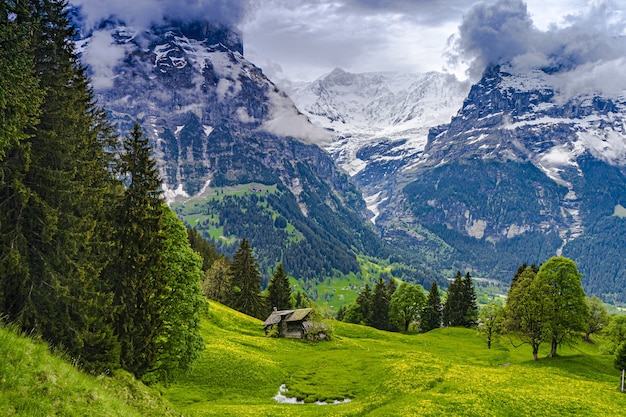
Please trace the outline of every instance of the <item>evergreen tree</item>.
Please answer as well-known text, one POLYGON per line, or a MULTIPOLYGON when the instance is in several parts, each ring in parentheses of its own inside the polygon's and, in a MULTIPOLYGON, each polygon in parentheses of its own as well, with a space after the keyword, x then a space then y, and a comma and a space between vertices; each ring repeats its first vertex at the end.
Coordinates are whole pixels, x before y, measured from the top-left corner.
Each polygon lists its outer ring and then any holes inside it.
POLYGON ((372 311, 371 326, 383 330, 389 330, 390 326, 389 321, 389 315, 390 299, 387 285, 382 276, 380 276, 375 286, 372 298, 372 311))
POLYGON ((212 264, 220 258, 221 256, 213 244, 203 239, 196 229, 192 228, 187 228, 188 238, 191 246, 201 257, 203 261, 202 268, 204 272, 208 271, 212 264))
POLYGON ((429 293, 427 297, 426 304, 422 312, 422 319, 420 323, 420 331, 425 332, 441 327, 442 321, 442 305, 438 286, 436 281, 433 281, 429 293))
POLYGON ((278 310, 287 310, 292 308, 290 283, 281 263, 277 267, 268 285, 267 292, 268 290, 268 309, 271 313, 274 307, 278 310))
POLYGON ((348 306, 344 317, 344 321, 350 323, 366 325, 370 326, 372 324, 373 308, 373 293, 368 284, 366 284, 363 290, 359 293, 355 302, 348 306))
POLYGON ((120 158, 120 171, 125 177, 127 186, 122 200, 117 208, 116 242, 118 253, 106 270, 113 286, 115 315, 115 331, 121 346, 120 360, 123 367, 140 378, 155 367, 158 355, 158 331, 164 323, 165 310, 162 301, 168 292, 168 282, 162 271, 166 269, 163 257, 166 241, 162 233, 164 210, 160 189, 161 185, 155 161, 151 155, 151 148, 138 123, 135 123, 131 134, 126 137, 123 143, 123 152, 120 158))
POLYGON ((463 310, 463 285, 462 281, 463 279, 460 271, 457 271, 455 278, 450 284, 448 288, 446 300, 443 309, 442 314, 444 326, 460 326, 463 320, 464 313, 463 310))
POLYGON ((459 324, 466 327, 471 327, 476 326, 478 319, 478 310, 476 293, 470 273, 467 272, 462 282, 461 290, 463 303, 462 307, 463 315, 462 322, 459 324))
POLYGON ((389 277, 387 284, 387 295, 389 299, 390 301, 391 299, 398 288, 397 284, 394 278, 393 277, 389 277))
POLYGON ((0 17, 0 115, 0 162, 8 150, 16 147, 22 139, 27 139, 26 129, 32 129, 38 121, 43 93, 39 86, 39 81, 35 75, 31 33, 37 33, 37 23, 24 21, 24 17, 27 11, 21 2, 11 2, 5 1, 0 17))
MULTIPOLYGON (((62 345, 65 351, 86 368, 97 372, 117 365, 117 347, 109 319, 111 299, 99 278, 105 260, 103 243, 98 241, 99 233, 100 208, 114 183, 107 167, 112 157, 105 151, 111 131, 102 111, 96 107, 84 70, 80 65, 71 40, 76 34, 66 14, 67 1, 39 0, 17 3, 14 23, 27 25, 33 35, 31 42, 35 73, 45 95, 40 107, 40 119, 37 128, 27 128, 17 146, 14 139, 2 162, 2 179, 0 183, 0 243, 2 247, 0 265, 2 309, 6 317, 29 331, 35 330, 53 345, 62 345)), ((24 76, 26 90, 31 89, 28 69, 24 76)), ((32 103, 39 103, 36 95, 32 103)))
POLYGON ((233 282, 233 290, 230 304, 234 309, 254 317, 261 318, 264 311, 264 304, 260 294, 261 278, 257 263, 247 239, 243 238, 241 241, 238 249, 235 253, 231 265, 231 271, 233 282))

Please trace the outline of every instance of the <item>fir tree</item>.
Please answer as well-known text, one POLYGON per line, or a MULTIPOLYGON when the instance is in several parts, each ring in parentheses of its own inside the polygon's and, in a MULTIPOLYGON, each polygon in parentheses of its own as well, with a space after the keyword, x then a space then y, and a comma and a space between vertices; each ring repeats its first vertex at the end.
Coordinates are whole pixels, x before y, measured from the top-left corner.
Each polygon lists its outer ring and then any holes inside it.
POLYGON ((442 321, 442 308, 441 299, 439 293, 439 289, 436 281, 433 281, 422 314, 422 319, 420 323, 420 331, 425 332, 441 327, 442 321))
POLYGON ((165 269, 163 257, 165 246, 165 238, 162 234, 164 209, 160 190, 161 184, 155 162, 151 155, 151 148, 138 123, 135 123, 131 134, 126 137, 123 143, 124 150, 120 158, 120 170, 128 184, 122 200, 117 209, 117 230, 116 241, 118 252, 116 259, 109 265, 107 272, 112 284, 114 293, 115 325, 116 334, 121 346, 120 360, 123 367, 140 378, 147 372, 153 369, 157 360, 157 331, 163 325, 164 315, 164 307, 161 302, 167 291, 168 284, 163 274, 165 269))
POLYGON ((3 256, 0 260, 0 274, 2 278, 2 309, 7 318, 18 323, 22 328, 38 332, 53 345, 62 345, 65 351, 88 369, 98 371, 117 366, 116 344, 109 321, 111 300, 99 279, 105 259, 102 242, 98 241, 100 208, 114 183, 108 170, 110 156, 105 150, 111 129, 106 122, 102 111, 96 107, 83 69, 80 65, 71 40, 76 34, 67 17, 65 1, 40 0, 17 3, 23 7, 16 11, 15 23, 30 25, 33 35, 31 42, 35 73, 46 96, 40 107, 41 116, 36 129, 27 129, 21 142, 9 150, 2 164, 0 236, 3 256))
POLYGON ((214 245, 210 243, 203 239, 196 229, 188 227, 187 230, 188 235, 188 239, 192 248, 200 255, 203 261, 202 268, 204 272, 208 271, 212 264, 216 261, 221 257, 214 245))
POLYGON ((237 310, 253 317, 261 318, 264 311, 264 304, 260 294, 261 278, 256 259, 250 246, 247 239, 241 239, 239 249, 235 252, 231 266, 231 272, 233 279, 233 288, 230 305, 237 310))
POLYGON ((390 299, 387 286, 382 276, 380 276, 375 286, 372 298, 372 311, 371 326, 383 330, 388 330, 390 326, 389 323, 389 315, 390 299))
POLYGON ((268 309, 271 313, 274 307, 278 310, 287 310, 292 308, 290 283, 281 263, 277 267, 268 285, 267 292, 268 290, 268 309))

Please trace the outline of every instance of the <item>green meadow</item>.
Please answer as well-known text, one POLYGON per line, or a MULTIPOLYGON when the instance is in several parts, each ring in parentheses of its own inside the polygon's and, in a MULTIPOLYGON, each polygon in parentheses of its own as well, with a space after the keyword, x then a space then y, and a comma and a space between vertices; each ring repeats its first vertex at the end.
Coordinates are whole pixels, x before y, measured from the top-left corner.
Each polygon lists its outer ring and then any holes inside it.
POLYGON ((609 416, 623 415, 626 408, 626 395, 619 393, 619 373, 612 367, 613 356, 599 355, 597 345, 582 342, 563 349, 558 358, 544 358, 548 351, 542 352, 540 361, 533 362, 529 347, 513 348, 508 339, 503 339, 490 350, 474 330, 456 328, 436 330, 425 334, 402 334, 382 332, 371 328, 329 321, 334 331, 333 341, 316 343, 264 337, 262 323, 218 304, 211 303, 210 311, 202 326, 207 348, 191 373, 177 383, 164 390, 163 394, 176 409, 189 416, 430 416, 453 415, 476 416, 552 416, 556 415, 609 416), (279 404, 274 399, 283 383, 288 389, 286 395, 295 397, 305 404, 279 404), (351 402, 317 406, 316 401, 329 402, 346 399, 351 402))
POLYGON ((50 354, 46 345, 0 327, 0 415, 41 416, 370 416, 621 416, 626 408, 626 395, 619 392, 619 372, 612 367, 613 357, 598 353, 598 345, 581 342, 562 350, 559 357, 552 359, 545 358, 547 351, 542 351, 539 362, 533 362, 529 347, 513 348, 507 338, 503 339, 490 350, 473 329, 456 328, 435 330, 425 334, 402 334, 382 332, 372 328, 329 321, 335 334, 332 341, 318 343, 264 337, 262 322, 211 301, 209 312, 203 320, 202 331, 207 347, 191 372, 169 387, 145 387, 124 372, 95 377, 83 374, 57 354, 50 354), (283 383, 288 389, 287 395, 300 400, 304 404, 278 404, 274 399, 283 383), (337 400, 342 404, 316 405, 315 401, 332 402, 337 400))

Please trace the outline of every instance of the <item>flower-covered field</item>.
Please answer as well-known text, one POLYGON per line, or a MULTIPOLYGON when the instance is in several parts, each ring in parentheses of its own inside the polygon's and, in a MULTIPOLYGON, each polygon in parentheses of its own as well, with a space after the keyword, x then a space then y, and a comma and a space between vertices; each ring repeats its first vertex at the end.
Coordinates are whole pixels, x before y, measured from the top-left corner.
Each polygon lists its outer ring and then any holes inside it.
POLYGON ((623 415, 626 405, 626 395, 619 393, 619 372, 612 367, 612 356, 599 355, 597 345, 581 342, 559 352, 560 357, 549 359, 542 353, 538 362, 533 362, 530 348, 524 346, 514 349, 505 337, 490 350, 473 329, 440 329, 424 334, 407 335, 383 332, 366 327, 333 322, 334 336, 333 341, 315 343, 265 337, 260 322, 215 303, 211 303, 210 312, 203 324, 206 349, 190 375, 163 392, 176 409, 190 416, 353 416, 360 415, 383 416, 425 416, 456 415, 479 416, 548 416, 561 415, 602 416, 623 415), (274 399, 283 384, 288 391, 283 394, 294 398, 295 404, 279 403, 274 399))

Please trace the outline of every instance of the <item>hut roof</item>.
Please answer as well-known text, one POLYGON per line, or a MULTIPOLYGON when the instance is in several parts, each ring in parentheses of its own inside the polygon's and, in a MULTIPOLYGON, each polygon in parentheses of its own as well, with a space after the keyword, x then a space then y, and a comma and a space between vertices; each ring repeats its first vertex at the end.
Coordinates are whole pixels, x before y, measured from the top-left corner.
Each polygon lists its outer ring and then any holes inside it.
POLYGON ((280 323, 282 321, 291 322, 295 322, 305 320, 312 310, 312 308, 305 308, 303 309, 291 310, 287 310, 273 311, 263 324, 265 327, 280 323))

